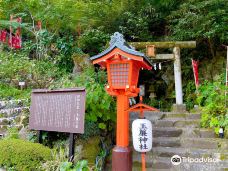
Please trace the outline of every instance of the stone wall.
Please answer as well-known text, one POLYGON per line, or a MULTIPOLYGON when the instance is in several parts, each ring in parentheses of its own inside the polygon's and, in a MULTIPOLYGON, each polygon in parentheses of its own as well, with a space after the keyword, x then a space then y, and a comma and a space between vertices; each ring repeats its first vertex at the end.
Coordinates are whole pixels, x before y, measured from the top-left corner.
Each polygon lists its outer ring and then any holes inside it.
POLYGON ((28 99, 21 99, 19 100, 14 100, 4 101, 0 101, 0 136, 4 136, 7 132, 7 129, 10 127, 17 127, 19 130, 24 127, 27 126, 28 122, 29 107, 28 106, 28 99))

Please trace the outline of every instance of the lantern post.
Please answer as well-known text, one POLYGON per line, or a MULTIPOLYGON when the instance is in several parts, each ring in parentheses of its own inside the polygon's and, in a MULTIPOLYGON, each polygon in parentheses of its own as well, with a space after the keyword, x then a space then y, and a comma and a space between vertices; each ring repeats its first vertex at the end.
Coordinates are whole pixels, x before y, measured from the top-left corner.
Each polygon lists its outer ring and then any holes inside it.
POLYGON ((139 73, 140 69, 152 69, 152 65, 148 58, 142 53, 135 50, 132 46, 128 45, 124 39, 122 34, 116 32, 111 38, 110 45, 108 48, 99 54, 90 58, 93 62, 93 64, 97 64, 102 67, 107 69, 108 77, 108 83, 106 87, 106 90, 109 95, 117 97, 117 115, 116 138, 116 145, 112 152, 112 171, 132 171, 132 151, 129 147, 129 111, 128 113, 129 105, 129 98, 137 96, 139 92, 139 88, 137 88, 138 80, 139 73))

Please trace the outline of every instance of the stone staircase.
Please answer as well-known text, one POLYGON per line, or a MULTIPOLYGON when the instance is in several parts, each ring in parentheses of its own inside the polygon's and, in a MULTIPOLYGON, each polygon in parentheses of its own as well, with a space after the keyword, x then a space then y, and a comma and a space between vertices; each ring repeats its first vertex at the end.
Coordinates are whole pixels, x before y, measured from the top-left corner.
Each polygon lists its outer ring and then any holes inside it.
MULTIPOLYGON (((152 151, 146 154, 147 171, 228 171, 228 140, 219 138, 214 134, 213 130, 209 129, 200 128, 200 114, 182 113, 160 112, 146 112, 145 115, 146 118, 152 121, 153 125, 153 146, 152 151), (200 162, 198 163, 194 162, 190 163, 182 160, 182 163, 176 166, 171 163, 171 157, 174 155, 179 155, 180 157, 193 158, 193 159, 200 158, 212 158, 218 162, 209 162, 205 163, 200 162)), ((133 151, 133 171, 141 171, 141 157, 140 153, 133 151)), ((137 113, 133 113, 131 116, 131 120, 137 119, 137 113)))
POLYGON ((23 99, 19 100, 8 100, 6 101, 0 100, 0 136, 4 136, 7 132, 8 127, 19 127, 19 128, 23 127, 23 121, 26 117, 26 111, 28 114, 29 110, 29 107, 27 107, 28 100, 26 99, 23 99))

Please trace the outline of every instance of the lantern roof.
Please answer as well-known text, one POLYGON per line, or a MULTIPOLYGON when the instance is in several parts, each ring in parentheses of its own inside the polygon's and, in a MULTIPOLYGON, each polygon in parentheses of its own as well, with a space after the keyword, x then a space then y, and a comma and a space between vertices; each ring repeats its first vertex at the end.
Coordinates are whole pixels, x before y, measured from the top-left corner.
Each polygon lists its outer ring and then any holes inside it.
POLYGON ((93 61, 103 57, 110 53, 116 48, 127 54, 135 56, 140 57, 143 59, 143 62, 146 62, 148 66, 152 67, 152 63, 151 62, 145 54, 135 50, 136 49, 132 46, 127 44, 127 43, 123 37, 122 33, 116 32, 111 36, 111 39, 109 43, 110 46, 105 50, 99 54, 91 57, 90 60, 94 60, 93 61))
POLYGON ((139 103, 133 106, 126 111, 131 112, 136 111, 134 112, 143 111, 159 111, 159 110, 155 108, 142 103, 139 103))

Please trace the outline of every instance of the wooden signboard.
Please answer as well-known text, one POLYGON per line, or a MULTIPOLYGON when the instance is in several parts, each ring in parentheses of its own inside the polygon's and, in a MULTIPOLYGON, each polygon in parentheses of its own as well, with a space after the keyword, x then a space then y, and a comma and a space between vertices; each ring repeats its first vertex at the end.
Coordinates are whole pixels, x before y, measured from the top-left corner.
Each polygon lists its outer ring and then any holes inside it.
POLYGON ((29 125, 30 129, 46 131, 66 132, 71 133, 84 133, 84 126, 85 104, 85 88, 75 88, 73 89, 47 90, 45 89, 33 90, 31 100, 31 112, 29 120, 29 125))

